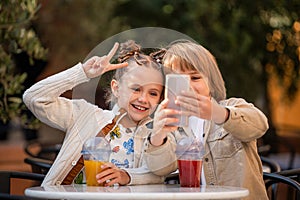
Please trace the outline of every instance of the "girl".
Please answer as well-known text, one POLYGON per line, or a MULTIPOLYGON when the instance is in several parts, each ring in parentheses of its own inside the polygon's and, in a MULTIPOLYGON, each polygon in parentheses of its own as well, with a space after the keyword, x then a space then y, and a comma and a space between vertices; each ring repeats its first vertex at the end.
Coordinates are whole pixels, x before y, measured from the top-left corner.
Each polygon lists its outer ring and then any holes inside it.
POLYGON ((150 169, 155 173, 160 175, 170 173, 176 169, 176 156, 170 140, 164 143, 163 140, 167 137, 167 133, 172 131, 177 140, 182 136, 184 132, 188 135, 192 135, 202 141, 205 146, 205 154, 203 158, 203 166, 201 178, 201 184, 237 186, 247 188, 251 194, 246 199, 268 199, 263 181, 262 170, 262 164, 259 156, 257 152, 256 139, 264 135, 268 128, 268 124, 267 119, 263 113, 252 104, 240 98, 232 98, 226 99, 226 91, 223 79, 213 55, 201 45, 185 40, 172 43, 167 49, 163 58, 163 64, 178 73, 189 75, 190 79, 191 90, 182 92, 180 96, 177 97, 176 102, 182 109, 182 111, 177 111, 166 108, 168 102, 167 98, 159 105, 155 114, 153 131, 150 141, 151 144, 150 149, 160 147, 163 153, 164 158, 169 158, 162 161, 160 167, 150 164, 156 162, 159 158, 153 157, 148 160, 150 169), (170 116, 175 114, 183 114, 189 116, 189 126, 180 128, 167 125, 178 121, 170 116))
POLYGON ((117 183, 121 185, 133 184, 162 183, 165 177, 151 173, 145 163, 144 154, 147 148, 147 140, 149 131, 146 125, 151 121, 150 117, 160 101, 163 89, 163 76, 161 66, 151 57, 141 53, 140 47, 132 41, 128 41, 120 45, 119 64, 111 64, 110 61, 118 49, 118 44, 115 44, 111 51, 105 56, 100 57, 94 56, 82 64, 80 63, 71 68, 43 80, 35 84, 24 93, 23 99, 28 108, 33 112, 38 119, 47 124, 65 132, 66 134, 61 150, 51 168, 43 181, 42 186, 63 184, 69 173, 76 164, 81 155, 81 147, 88 138, 98 135, 104 127, 112 130, 105 137, 110 140, 113 151, 111 157, 112 162, 106 165, 105 170, 97 175, 97 179, 99 183, 106 183, 106 187, 117 183), (81 99, 69 99, 59 96, 64 92, 73 88, 77 85, 87 82, 91 79, 100 76, 106 72, 116 69, 116 74, 111 82, 112 100, 114 106, 112 110, 104 110, 81 99), (108 126, 114 121, 117 121, 113 127, 108 126))

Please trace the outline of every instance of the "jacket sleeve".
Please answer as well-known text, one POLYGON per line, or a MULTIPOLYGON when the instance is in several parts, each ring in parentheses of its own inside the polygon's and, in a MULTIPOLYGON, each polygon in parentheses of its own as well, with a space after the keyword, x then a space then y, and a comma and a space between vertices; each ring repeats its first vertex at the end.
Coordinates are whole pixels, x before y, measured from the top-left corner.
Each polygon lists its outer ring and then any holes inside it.
POLYGON ((129 174, 130 178, 130 182, 128 185, 147 184, 160 184, 164 183, 164 181, 165 177, 163 176, 156 175, 149 170, 146 165, 145 165, 138 168, 129 168, 123 169, 129 174))
POLYGON ((165 176, 173 172, 177 169, 177 161, 175 152, 176 146, 175 138, 173 134, 169 133, 166 141, 163 145, 159 146, 153 146, 148 140, 148 148, 146 151, 145 158, 147 165, 152 172, 157 175, 161 176, 165 176))
POLYGON ((168 135, 166 142, 162 145, 158 147, 152 146, 148 140, 150 131, 147 135, 143 140, 143 147, 141 150, 141 157, 137 163, 137 167, 133 168, 127 168, 125 169, 129 175, 131 179, 129 185, 144 184, 153 184, 164 183, 166 176, 171 172, 175 171, 177 168, 177 164, 176 159, 174 155, 175 149, 174 142, 170 142, 174 140, 173 134, 168 135), (167 155, 163 153, 168 152, 167 155))
POLYGON ((269 128, 267 119, 263 112, 261 111, 252 104, 247 102, 243 99, 239 98, 231 98, 220 103, 230 110, 230 115, 228 120, 223 124, 223 128, 229 132, 235 137, 240 140, 246 142, 259 138, 264 135, 268 128, 269 128))
MULTIPOLYGON (((38 119, 52 127, 65 131, 70 125, 72 117, 73 109, 77 109, 80 107, 76 105, 75 101, 70 101, 69 99, 59 96, 67 91, 72 89, 77 85, 81 83, 89 81, 82 68, 82 64, 80 63, 71 68, 51 76, 38 82, 25 91, 23 95, 23 100, 25 104, 38 119)), ((79 103, 84 101, 78 100, 79 103)))

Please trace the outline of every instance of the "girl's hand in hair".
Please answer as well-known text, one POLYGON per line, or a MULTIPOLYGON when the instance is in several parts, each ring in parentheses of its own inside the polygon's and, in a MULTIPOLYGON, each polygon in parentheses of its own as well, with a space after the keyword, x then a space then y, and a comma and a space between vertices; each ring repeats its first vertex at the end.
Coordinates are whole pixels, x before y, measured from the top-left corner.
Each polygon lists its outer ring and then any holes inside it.
POLYGON ((84 72, 85 72, 88 78, 94 78, 99 76, 105 73, 105 72, 128 66, 128 64, 127 62, 116 64, 111 64, 110 61, 115 54, 119 46, 118 42, 117 44, 116 42, 110 52, 106 55, 101 57, 97 56, 95 56, 87 60, 83 65, 84 72))

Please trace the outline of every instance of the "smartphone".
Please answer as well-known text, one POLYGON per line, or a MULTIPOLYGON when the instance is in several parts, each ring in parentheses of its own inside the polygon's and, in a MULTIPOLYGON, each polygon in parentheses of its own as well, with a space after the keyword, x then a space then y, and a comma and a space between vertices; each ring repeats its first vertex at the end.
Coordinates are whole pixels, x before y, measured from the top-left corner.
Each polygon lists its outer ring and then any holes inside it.
MULTIPOLYGON (((169 101, 167 107, 168 108, 179 110, 181 110, 181 107, 175 104, 176 97, 183 91, 188 91, 190 86, 190 79, 189 75, 175 74, 167 74, 166 76, 166 80, 165 97, 169 99, 169 101)), ((179 120, 179 122, 178 123, 170 124, 171 125, 183 127, 184 126, 188 126, 188 116, 180 115, 176 115, 175 118, 176 116, 179 120)))

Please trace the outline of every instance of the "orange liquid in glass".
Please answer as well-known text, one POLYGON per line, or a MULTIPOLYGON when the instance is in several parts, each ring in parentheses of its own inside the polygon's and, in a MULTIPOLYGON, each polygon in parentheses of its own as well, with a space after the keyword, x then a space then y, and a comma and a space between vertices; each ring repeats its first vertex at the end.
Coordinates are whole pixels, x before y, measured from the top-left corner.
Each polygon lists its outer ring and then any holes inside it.
POLYGON ((86 175, 86 182, 87 186, 102 186, 105 184, 99 184, 96 179, 96 175, 102 171, 101 166, 102 165, 106 163, 106 162, 94 160, 84 160, 85 171, 86 175))

